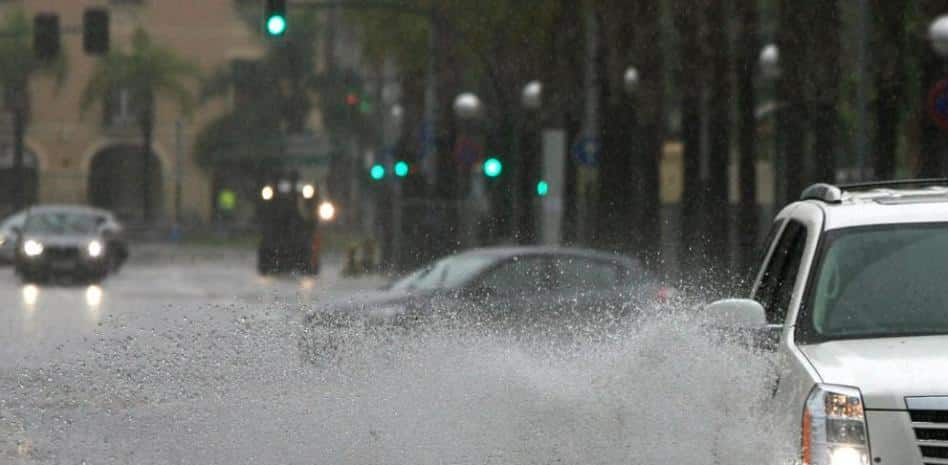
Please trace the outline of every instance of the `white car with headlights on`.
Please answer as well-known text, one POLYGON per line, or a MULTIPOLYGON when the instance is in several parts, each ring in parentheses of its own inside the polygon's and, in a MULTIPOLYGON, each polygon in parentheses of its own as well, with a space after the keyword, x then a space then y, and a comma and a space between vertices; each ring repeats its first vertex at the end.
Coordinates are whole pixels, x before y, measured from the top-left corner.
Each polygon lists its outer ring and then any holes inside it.
POLYGON ((32 282, 67 277, 84 281, 96 282, 105 278, 109 271, 115 268, 115 261, 123 257, 116 257, 116 248, 111 246, 109 228, 102 216, 82 209, 58 207, 36 207, 28 210, 22 227, 16 229, 15 272, 25 281, 32 282))
POLYGON ((800 462, 811 465, 948 465, 948 284, 948 180, 921 180, 838 186, 819 184, 805 190, 802 199, 781 211, 774 222, 764 263, 759 271, 750 299, 730 299, 711 304, 706 310, 721 322, 772 335, 776 339, 777 383, 769 409, 792 435, 788 445, 798 449, 800 462))

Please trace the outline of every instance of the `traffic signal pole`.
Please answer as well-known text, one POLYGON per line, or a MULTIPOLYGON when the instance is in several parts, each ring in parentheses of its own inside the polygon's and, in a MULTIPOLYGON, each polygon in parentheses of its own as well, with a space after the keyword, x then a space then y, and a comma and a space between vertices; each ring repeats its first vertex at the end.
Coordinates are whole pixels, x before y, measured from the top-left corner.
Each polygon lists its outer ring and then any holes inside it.
POLYGON ((396 13, 413 15, 425 19, 428 23, 428 57, 426 69, 424 100, 424 117, 423 128, 428 136, 424 141, 425 145, 422 149, 423 157, 423 165, 426 176, 428 192, 432 196, 435 183, 437 163, 435 159, 437 152, 439 108, 438 110, 438 100, 437 70, 439 66, 438 51, 439 19, 436 7, 420 8, 393 1, 330 1, 304 0, 290 3, 290 7, 296 7, 314 9, 325 9, 340 8, 370 10, 388 10, 396 13))

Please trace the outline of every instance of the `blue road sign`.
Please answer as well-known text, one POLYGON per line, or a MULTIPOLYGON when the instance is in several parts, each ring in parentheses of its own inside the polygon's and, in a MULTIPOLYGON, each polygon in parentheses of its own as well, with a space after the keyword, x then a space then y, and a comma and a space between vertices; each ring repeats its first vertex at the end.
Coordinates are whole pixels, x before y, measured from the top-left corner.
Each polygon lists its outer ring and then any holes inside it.
POLYGON ((590 137, 584 137, 577 140, 574 144, 571 151, 574 158, 580 163, 584 165, 594 165, 598 163, 598 159, 602 149, 601 143, 598 139, 590 137))

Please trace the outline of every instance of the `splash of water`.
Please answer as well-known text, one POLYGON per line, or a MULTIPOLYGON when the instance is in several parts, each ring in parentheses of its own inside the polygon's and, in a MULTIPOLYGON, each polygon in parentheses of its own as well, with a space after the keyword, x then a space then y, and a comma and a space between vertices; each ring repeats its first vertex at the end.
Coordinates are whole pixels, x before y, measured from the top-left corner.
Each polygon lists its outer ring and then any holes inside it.
POLYGON ((776 448, 773 438, 779 434, 761 407, 767 403, 772 370, 768 356, 712 336, 701 320, 681 312, 661 313, 640 319, 605 338, 524 338, 471 326, 434 325, 422 330, 364 331, 347 335, 332 363, 312 363, 298 353, 298 338, 312 336, 290 318, 249 318, 236 307, 218 307, 167 331, 127 328, 122 337, 102 338, 91 353, 74 355, 69 361, 0 376, 0 436, 9 439, 0 452, 32 464, 316 464, 547 464, 782 463, 785 451, 776 448))

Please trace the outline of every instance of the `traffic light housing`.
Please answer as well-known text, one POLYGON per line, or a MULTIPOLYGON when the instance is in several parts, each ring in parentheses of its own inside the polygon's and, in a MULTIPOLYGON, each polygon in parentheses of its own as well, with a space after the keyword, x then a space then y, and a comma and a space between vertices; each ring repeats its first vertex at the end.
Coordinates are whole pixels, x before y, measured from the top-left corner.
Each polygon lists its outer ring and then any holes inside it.
POLYGON ((267 0, 264 18, 264 24, 267 35, 275 37, 285 35, 287 27, 286 4, 286 0, 267 0))
POLYGON ((59 18, 57 14, 49 13, 41 13, 34 16, 33 39, 34 54, 41 60, 50 60, 54 58, 59 54, 60 48, 60 33, 59 18))
POLYGON ((86 53, 91 54, 105 54, 109 52, 110 33, 109 28, 110 20, 108 10, 103 8, 90 8, 84 11, 83 20, 83 48, 86 53))

